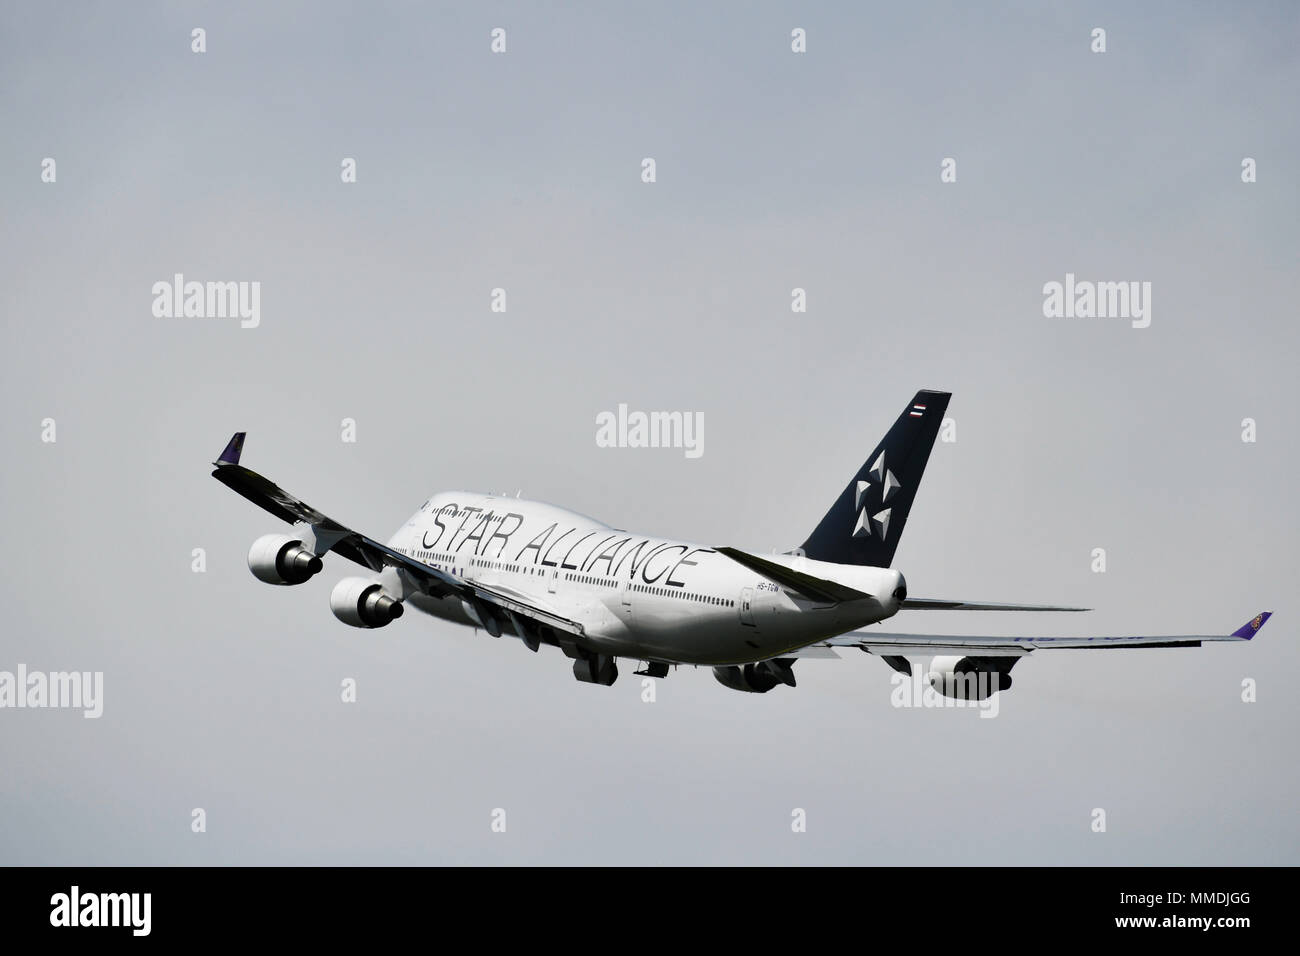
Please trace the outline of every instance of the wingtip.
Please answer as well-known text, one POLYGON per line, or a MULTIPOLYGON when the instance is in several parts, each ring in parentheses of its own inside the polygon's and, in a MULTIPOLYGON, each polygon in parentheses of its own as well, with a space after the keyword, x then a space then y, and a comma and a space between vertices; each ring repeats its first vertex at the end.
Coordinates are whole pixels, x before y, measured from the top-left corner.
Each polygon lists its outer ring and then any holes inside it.
POLYGON ((239 463, 242 447, 247 433, 242 431, 235 433, 214 465, 234 465, 239 463))
POLYGON ((1248 640, 1252 639, 1272 615, 1272 611, 1265 611, 1257 615, 1240 628, 1233 632, 1232 636, 1241 639, 1248 640))

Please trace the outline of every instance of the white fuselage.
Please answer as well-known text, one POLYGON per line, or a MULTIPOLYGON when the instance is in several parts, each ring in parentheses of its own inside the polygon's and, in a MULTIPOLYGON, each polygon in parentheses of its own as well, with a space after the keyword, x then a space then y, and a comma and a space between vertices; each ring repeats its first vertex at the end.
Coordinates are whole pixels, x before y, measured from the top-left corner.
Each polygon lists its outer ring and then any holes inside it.
MULTIPOLYGON (((895 594, 903 578, 893 569, 819 562, 793 555, 764 555, 764 559, 868 593, 873 599, 832 604, 815 602, 791 592, 707 546, 617 530, 591 518, 544 503, 475 493, 449 492, 435 495, 387 542, 394 550, 455 576, 527 598, 527 602, 584 625, 586 650, 640 660, 712 665, 733 664, 767 659, 892 616, 900 606, 895 594)), ((456 596, 438 599, 421 595, 410 598, 411 605, 443 619, 474 626, 480 623, 456 596)))

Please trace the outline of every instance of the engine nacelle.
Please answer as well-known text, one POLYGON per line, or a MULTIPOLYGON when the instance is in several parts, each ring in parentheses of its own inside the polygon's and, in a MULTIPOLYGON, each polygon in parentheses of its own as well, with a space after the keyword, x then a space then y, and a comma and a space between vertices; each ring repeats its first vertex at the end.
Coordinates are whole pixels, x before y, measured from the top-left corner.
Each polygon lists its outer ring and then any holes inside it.
POLYGON ((303 583, 324 568, 320 558, 304 546, 303 542, 282 534, 268 534, 257 539, 250 548, 248 555, 248 565, 253 574, 261 581, 277 585, 293 585, 303 583))
POLYGON ((378 582, 358 577, 348 577, 339 581, 332 590, 330 600, 331 610, 338 619, 351 626, 365 628, 378 628, 386 625, 403 614, 403 603, 386 594, 378 582))
POLYGON ((733 665, 713 667, 713 674, 719 682, 730 689, 752 693, 767 693, 779 683, 795 686, 795 680, 792 669, 793 660, 775 659, 738 666, 733 665))
POLYGON ((943 696, 958 700, 983 701, 999 691, 1009 689, 1012 685, 1011 675, 1001 670, 984 665, 968 657, 945 656, 933 658, 928 675, 930 686, 943 696))

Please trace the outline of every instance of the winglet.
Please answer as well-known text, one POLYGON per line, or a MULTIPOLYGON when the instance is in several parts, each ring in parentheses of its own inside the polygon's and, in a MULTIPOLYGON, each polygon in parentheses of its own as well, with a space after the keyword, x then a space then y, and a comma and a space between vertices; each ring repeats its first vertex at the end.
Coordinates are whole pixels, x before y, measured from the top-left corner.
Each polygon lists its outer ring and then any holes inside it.
POLYGON ((1258 615, 1234 632, 1231 636, 1239 639, 1250 640, 1255 634, 1271 616, 1272 612, 1265 611, 1258 615))
POLYGON ((239 463, 242 448, 246 434, 245 432, 237 432, 233 436, 218 459, 214 464, 218 465, 229 464, 231 465, 239 463))

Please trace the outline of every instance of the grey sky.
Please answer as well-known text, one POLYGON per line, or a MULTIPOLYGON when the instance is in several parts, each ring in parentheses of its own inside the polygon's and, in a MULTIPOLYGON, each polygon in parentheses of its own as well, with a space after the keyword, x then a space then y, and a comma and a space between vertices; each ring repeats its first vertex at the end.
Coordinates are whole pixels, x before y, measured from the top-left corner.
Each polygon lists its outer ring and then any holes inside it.
POLYGON ((871 10, 852 4, 595 5, 21 4, 0 8, 0 250, 5 326, 0 506, 8 539, 0 668, 103 670, 105 715, 0 709, 0 863, 695 863, 1294 864, 1300 861, 1296 760, 1296 398, 1300 11, 1288 4, 929 5, 871 10), (235 430, 249 431, 244 462, 357 529, 384 539, 434 490, 516 490, 632 529, 758 550, 797 546, 914 391, 950 389, 958 442, 937 445, 896 559, 914 595, 1087 604, 1088 616, 899 615, 897 630, 1084 634, 1229 631, 1265 608, 1277 614, 1255 643, 1177 651, 1036 654, 1018 665, 998 716, 891 708, 888 667, 865 655, 798 665, 799 688, 742 696, 697 669, 674 672, 647 705, 629 668, 612 689, 577 684, 565 658, 411 614, 381 632, 352 631, 329 615, 328 589, 353 567, 338 559, 302 588, 266 588, 246 571, 248 544, 281 525, 209 478, 209 464, 235 430), (706 453, 596 447, 595 415, 618 406, 703 412, 706 453), (1152 323, 1042 317, 1042 285, 1065 277, 1152 282, 1152 323), (260 281, 261 322, 153 317, 151 284, 179 272, 192 279, 260 281), (494 26, 507 28, 508 54, 488 53, 494 26), (958 182, 939 183, 942 158, 957 158, 958 182), (492 288, 508 290, 508 313, 489 312, 492 288), (357 158, 358 183, 340 183, 342 158, 357 158), (507 834, 489 832, 492 808, 508 810, 507 834), (808 30, 808 53, 790 53, 792 28, 808 30), (791 288, 807 289, 808 313, 790 312, 791 288), (1242 679, 1258 680, 1258 703, 1240 702, 1242 679), (808 811, 808 833, 790 833, 794 807, 808 811), (1092 808, 1107 809, 1108 832, 1090 832, 1092 808), (193 807, 208 811, 207 833, 189 831, 193 807), (189 51, 194 26, 207 29, 207 53, 189 51), (1090 572, 1094 547, 1107 549, 1109 572, 1090 572), (640 182, 642 158, 656 158, 658 182, 640 182), (341 419, 357 420, 357 443, 340 442, 341 419), (338 700, 346 677, 358 680, 357 704, 338 700), (1258 183, 1240 182, 1245 156, 1258 161, 1258 183), (1096 26, 1107 29, 1107 53, 1088 51, 1096 26), (57 183, 40 182, 42 158, 57 160, 57 183), (207 549, 207 573, 190 572, 194 547, 207 549), (1240 441, 1245 417, 1258 421, 1258 442, 1240 441), (44 418, 57 420, 57 443, 41 443, 44 418))

